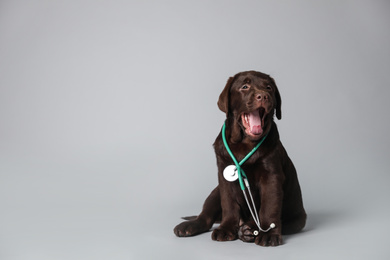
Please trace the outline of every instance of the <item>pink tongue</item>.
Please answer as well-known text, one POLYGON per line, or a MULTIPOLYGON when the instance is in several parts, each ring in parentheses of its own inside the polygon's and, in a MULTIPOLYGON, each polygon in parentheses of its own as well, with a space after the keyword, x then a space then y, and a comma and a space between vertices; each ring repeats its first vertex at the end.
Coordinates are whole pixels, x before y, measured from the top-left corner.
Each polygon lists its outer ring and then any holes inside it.
POLYGON ((262 131, 261 124, 261 120, 259 115, 259 111, 254 111, 250 113, 249 112, 248 116, 250 128, 251 133, 254 134, 260 134, 262 131))

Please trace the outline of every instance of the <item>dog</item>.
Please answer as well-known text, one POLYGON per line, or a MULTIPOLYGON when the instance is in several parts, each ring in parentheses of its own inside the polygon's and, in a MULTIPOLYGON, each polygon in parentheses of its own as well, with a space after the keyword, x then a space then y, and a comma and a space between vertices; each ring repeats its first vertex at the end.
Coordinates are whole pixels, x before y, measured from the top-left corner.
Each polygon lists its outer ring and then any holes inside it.
POLYGON ((213 144, 216 156, 218 169, 218 185, 205 200, 201 213, 196 217, 189 218, 175 227, 173 232, 179 237, 193 236, 210 230, 215 222, 221 224, 213 230, 211 236, 214 241, 228 241, 239 239, 245 242, 252 242, 261 246, 277 246, 283 243, 282 234, 292 234, 300 231, 304 228, 306 221, 306 214, 303 204, 301 190, 295 168, 279 138, 279 133, 273 118, 281 119, 281 99, 279 91, 273 78, 261 72, 253 71, 243 71, 229 78, 220 96, 217 104, 220 110, 226 113, 225 134, 228 145, 237 160, 241 160, 263 139, 263 143, 249 158, 242 166, 249 182, 254 203, 260 220, 262 229, 272 226, 268 232, 260 231, 249 209, 249 203, 245 199, 237 181, 229 182, 223 176, 224 169, 234 163, 224 144, 222 129, 213 144))

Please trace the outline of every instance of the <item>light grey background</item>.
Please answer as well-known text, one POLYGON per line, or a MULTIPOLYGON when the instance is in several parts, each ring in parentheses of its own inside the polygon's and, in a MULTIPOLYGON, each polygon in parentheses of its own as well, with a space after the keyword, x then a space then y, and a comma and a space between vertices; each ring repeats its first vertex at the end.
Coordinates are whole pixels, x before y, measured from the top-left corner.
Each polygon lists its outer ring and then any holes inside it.
POLYGON ((390 7, 389 1, 86 1, 3 1, 0 5, 0 260, 27 259, 233 259, 239 258, 255 259, 390 259, 388 237, 390 229, 389 155, 390 7), (215 105, 228 77, 240 71, 251 69, 269 73, 275 78, 282 96, 282 120, 277 122, 282 140, 298 171, 308 217, 307 226, 303 233, 285 237, 285 245, 275 248, 264 248, 238 241, 221 243, 212 241, 209 233, 191 238, 176 238, 172 231, 182 216, 198 214, 205 198, 217 183, 215 159, 212 144, 223 123, 224 115, 215 105))

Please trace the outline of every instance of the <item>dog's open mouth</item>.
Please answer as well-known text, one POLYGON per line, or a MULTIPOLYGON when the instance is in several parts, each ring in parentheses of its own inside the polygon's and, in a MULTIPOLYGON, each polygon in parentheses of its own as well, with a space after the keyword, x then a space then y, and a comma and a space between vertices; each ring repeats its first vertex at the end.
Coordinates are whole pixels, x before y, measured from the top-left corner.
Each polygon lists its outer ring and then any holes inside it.
POLYGON ((250 136, 254 137, 258 137, 262 135, 263 133, 264 125, 265 109, 261 107, 259 109, 252 111, 248 113, 243 113, 241 116, 241 120, 243 125, 245 129, 245 133, 250 136))

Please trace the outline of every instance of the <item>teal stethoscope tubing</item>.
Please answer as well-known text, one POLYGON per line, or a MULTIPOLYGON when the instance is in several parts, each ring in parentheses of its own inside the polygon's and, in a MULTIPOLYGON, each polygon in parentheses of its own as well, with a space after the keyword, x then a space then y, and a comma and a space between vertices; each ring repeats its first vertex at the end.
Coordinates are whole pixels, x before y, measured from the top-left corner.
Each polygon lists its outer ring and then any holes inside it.
POLYGON ((243 165, 253 154, 261 145, 264 141, 266 139, 267 135, 263 137, 260 141, 240 162, 237 161, 229 147, 227 142, 225 133, 226 127, 226 122, 225 122, 222 129, 222 136, 223 142, 230 156, 235 164, 237 169, 238 177, 241 189, 244 190, 245 190, 245 186, 243 182, 242 176, 244 176, 247 180, 247 177, 244 171, 242 170, 241 165, 243 165))
MULTIPOLYGON (((236 166, 239 182, 242 192, 243 190, 244 197, 248 206, 248 207, 253 218, 260 231, 265 232, 267 232, 276 226, 273 222, 268 229, 264 230, 261 228, 260 221, 256 208, 251 192, 248 180, 246 175, 244 171, 242 170, 241 165, 245 163, 246 160, 252 156, 255 151, 259 148, 266 138, 267 136, 266 134, 255 147, 239 162, 237 160, 234 156, 228 145, 226 138, 225 132, 226 128, 226 122, 225 122, 222 129, 222 137, 225 147, 233 161, 236 166), (248 192, 250 196, 252 204, 252 207, 250 204, 247 197, 245 190, 245 186, 248 188, 248 192), (252 208, 253 205, 253 210, 252 208), (245 185, 244 184, 245 181, 245 185)), ((254 231, 253 235, 258 235, 258 231, 254 231)))

